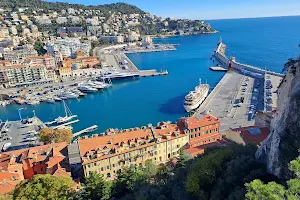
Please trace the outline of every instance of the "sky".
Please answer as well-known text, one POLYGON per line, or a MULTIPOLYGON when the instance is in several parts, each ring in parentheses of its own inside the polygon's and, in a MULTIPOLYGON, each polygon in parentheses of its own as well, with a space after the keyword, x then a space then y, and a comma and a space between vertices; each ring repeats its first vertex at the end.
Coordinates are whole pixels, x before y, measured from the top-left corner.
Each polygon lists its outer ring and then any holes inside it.
POLYGON ((300 15, 300 0, 46 0, 49 1, 57 1, 90 5, 106 4, 109 3, 123 2, 134 5, 145 11, 158 16, 165 17, 196 19, 219 19, 242 18, 267 17, 276 16, 281 16, 300 15))

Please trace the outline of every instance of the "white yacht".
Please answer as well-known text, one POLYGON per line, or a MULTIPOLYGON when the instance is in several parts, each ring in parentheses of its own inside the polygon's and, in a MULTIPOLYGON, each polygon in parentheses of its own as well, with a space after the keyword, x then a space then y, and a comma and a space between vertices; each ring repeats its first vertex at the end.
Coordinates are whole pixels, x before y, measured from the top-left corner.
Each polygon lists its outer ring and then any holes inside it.
POLYGON ((72 120, 72 119, 77 117, 77 115, 73 115, 71 111, 66 104, 65 101, 63 101, 65 112, 66 115, 63 117, 61 117, 61 116, 55 119, 56 123, 60 124, 63 123, 67 122, 71 120, 72 120))
POLYGON ((80 96, 72 92, 68 91, 67 91, 63 93, 59 96, 60 98, 65 100, 66 99, 72 99, 77 98, 80 96))
POLYGON ((36 105, 40 103, 40 101, 38 100, 29 100, 25 102, 29 105, 36 105))
POLYGON ((100 90, 104 88, 103 85, 99 84, 94 83, 96 82, 89 81, 85 84, 89 86, 97 89, 100 90))
POLYGON ((97 85, 101 85, 103 89, 104 88, 107 88, 112 86, 112 84, 106 83, 102 81, 94 81, 93 83, 97 85))
POLYGON ((99 91, 97 89, 92 87, 88 85, 81 85, 78 89, 82 92, 86 93, 90 92, 94 92, 99 91))
POLYGON ((56 101, 62 101, 62 99, 56 96, 53 96, 53 100, 56 101))
POLYGON ((199 85, 195 87, 195 90, 190 92, 185 96, 184 107, 187 112, 189 112, 199 107, 203 102, 207 96, 209 91, 210 86, 207 84, 201 84, 201 80, 200 78, 199 85))

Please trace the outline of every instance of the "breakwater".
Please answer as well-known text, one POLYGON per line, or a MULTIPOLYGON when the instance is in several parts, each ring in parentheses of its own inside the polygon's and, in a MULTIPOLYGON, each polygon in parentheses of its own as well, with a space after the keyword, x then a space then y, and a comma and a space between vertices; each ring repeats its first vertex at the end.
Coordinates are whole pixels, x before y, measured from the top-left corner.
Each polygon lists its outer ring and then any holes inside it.
POLYGON ((221 39, 214 54, 214 56, 226 69, 231 68, 241 71, 245 70, 249 72, 256 73, 262 75, 266 74, 282 77, 285 75, 276 72, 263 69, 253 66, 247 64, 243 64, 236 61, 235 58, 235 57, 228 58, 225 53, 226 51, 226 46, 221 39))

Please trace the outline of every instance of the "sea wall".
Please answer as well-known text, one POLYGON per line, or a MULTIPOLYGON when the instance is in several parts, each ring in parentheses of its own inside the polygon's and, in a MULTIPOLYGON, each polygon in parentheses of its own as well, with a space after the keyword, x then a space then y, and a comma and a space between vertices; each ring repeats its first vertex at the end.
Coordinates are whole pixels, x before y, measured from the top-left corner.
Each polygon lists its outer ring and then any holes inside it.
POLYGON ((215 52, 214 56, 224 67, 228 69, 229 67, 229 66, 234 69, 241 71, 242 70, 251 71, 249 72, 257 73, 261 75, 266 74, 283 77, 285 75, 275 72, 266 70, 256 67, 250 65, 244 64, 238 62, 234 59, 233 58, 231 59, 227 58, 225 54, 226 46, 226 45, 221 42, 219 42, 218 46, 215 52), (230 65, 231 63, 231 67, 230 65))

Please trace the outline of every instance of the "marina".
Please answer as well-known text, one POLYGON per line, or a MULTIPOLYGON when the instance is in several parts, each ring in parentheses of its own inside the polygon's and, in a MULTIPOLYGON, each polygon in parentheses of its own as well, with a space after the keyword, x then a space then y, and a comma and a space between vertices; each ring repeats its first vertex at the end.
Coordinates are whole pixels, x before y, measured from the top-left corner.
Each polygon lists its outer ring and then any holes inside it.
MULTIPOLYGON (((270 35, 276 33, 273 38, 278 38, 279 33, 277 28, 281 19, 260 19, 236 20, 228 21, 224 20, 211 22, 212 26, 216 27, 220 32, 216 34, 202 36, 174 37, 153 40, 157 43, 181 44, 174 51, 128 54, 127 56, 136 66, 140 70, 146 70, 155 68, 158 72, 162 68, 170 73, 168 76, 159 77, 143 78, 114 82, 112 87, 107 89, 94 92, 78 98, 65 100, 72 111, 78 115, 80 122, 72 125, 74 133, 84 129, 94 124, 98 125, 98 133, 102 132, 111 127, 120 129, 130 127, 141 126, 150 123, 154 124, 160 121, 168 120, 173 121, 186 114, 182 104, 184 100, 184 96, 195 87, 200 77, 203 80, 208 79, 208 84, 214 89, 226 72, 214 72, 208 67, 217 65, 210 60, 210 58, 221 34, 228 48, 226 49, 227 55, 235 55, 239 61, 264 68, 265 66, 272 71, 280 72, 285 61, 290 57, 295 57, 294 53, 299 51, 295 41, 291 38, 298 38, 295 33, 289 32, 285 44, 292 48, 282 49, 283 53, 279 55, 269 53, 278 47, 278 43, 283 41, 280 39, 271 40, 270 35), (266 35, 251 31, 245 31, 249 28, 252 29, 258 24, 268 24, 270 32, 266 35), (233 27, 232 31, 226 32, 228 27, 233 27), (236 44, 244 44, 241 46, 236 44)), ((21 107, 27 108, 22 111, 24 116, 32 117, 32 111, 35 110, 37 116, 43 121, 52 121, 58 116, 64 116, 64 108, 62 102, 52 103, 41 101, 40 104, 33 105, 17 104, 12 102, 4 108, 0 107, 0 117, 3 121, 7 119, 14 121, 18 119, 16 110, 21 107)), ((85 80, 75 80, 67 84, 63 83, 58 85, 70 85, 76 82, 81 82, 85 80)), ((228 82, 227 86, 232 88, 233 83, 228 82)), ((130 61, 127 67, 131 70, 130 61)), ((272 87, 276 89, 275 82, 272 87)), ((296 27, 295 24, 290 27, 296 27)))

